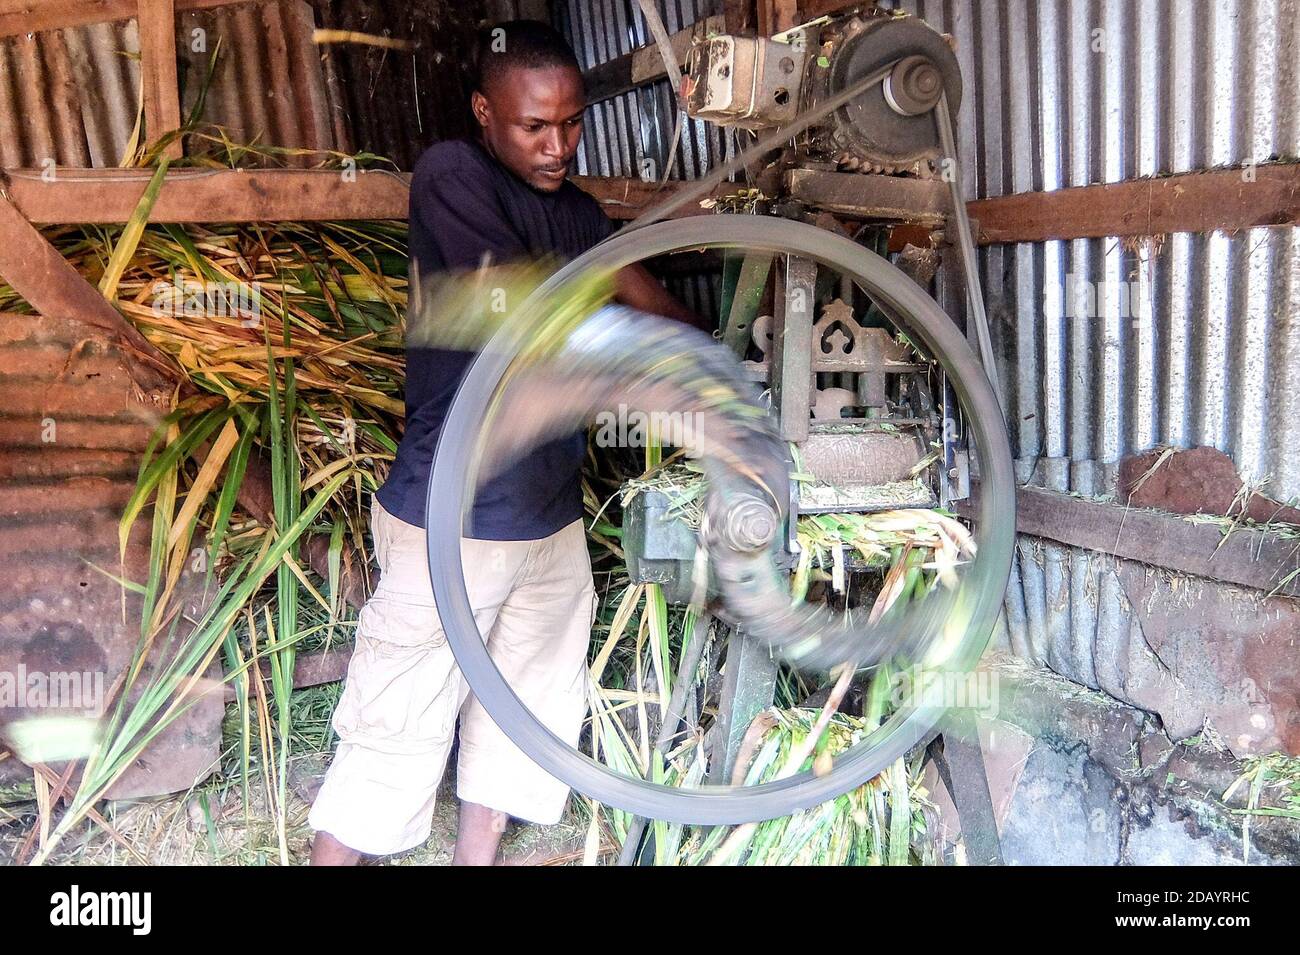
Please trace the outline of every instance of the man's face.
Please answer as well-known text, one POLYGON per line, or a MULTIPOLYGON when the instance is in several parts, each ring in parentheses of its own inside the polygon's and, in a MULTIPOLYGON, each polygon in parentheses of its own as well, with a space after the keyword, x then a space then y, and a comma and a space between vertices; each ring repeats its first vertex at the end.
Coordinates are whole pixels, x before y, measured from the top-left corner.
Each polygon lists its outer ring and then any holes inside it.
POLYGON ((485 144, 495 158, 535 189, 552 193, 563 185, 569 164, 577 152, 580 138, 585 97, 580 73, 569 67, 558 66, 534 69, 514 67, 497 76, 487 92, 475 92, 470 103, 482 130, 485 144))

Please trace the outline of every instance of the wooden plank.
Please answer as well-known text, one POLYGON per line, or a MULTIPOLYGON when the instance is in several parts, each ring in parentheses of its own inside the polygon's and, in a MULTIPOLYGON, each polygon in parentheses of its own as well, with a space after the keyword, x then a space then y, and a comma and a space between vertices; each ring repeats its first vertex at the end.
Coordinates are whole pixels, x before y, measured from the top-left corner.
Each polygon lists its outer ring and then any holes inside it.
MULTIPOLYGON (((406 218, 410 175, 384 172, 358 172, 347 178, 337 170, 176 170, 170 170, 150 217, 150 222, 324 221, 328 220, 406 218)), ((70 223, 114 223, 126 221, 137 204, 152 171, 148 170, 58 170, 55 182, 45 182, 36 170, 9 170, 8 191, 15 206, 31 222, 39 224, 70 223)))
MULTIPOLYGON (((1134 509, 1034 487, 1018 487, 1015 525, 1017 532, 1197 576, 1291 596, 1300 595, 1300 540, 1282 538, 1279 534, 1246 529, 1234 530, 1225 540, 1218 525, 1195 524, 1179 516, 1152 510, 1134 509)), ((960 515, 973 518, 970 500, 955 504, 960 515)), ((972 500, 978 497, 977 482, 972 482, 972 500)))
POLYGON ((970 216, 979 220, 979 241, 983 244, 1006 242, 1034 242, 1074 238, 1148 236, 1182 232, 1234 231, 1261 226, 1300 225, 1300 163, 1258 165, 1252 169, 1217 170, 1043 192, 1017 194, 967 203, 970 216))
MULTIPOLYGON (((141 76, 145 121, 145 134, 148 141, 152 142, 180 127, 180 108, 177 74, 175 35, 176 26, 173 0, 151 0, 141 6, 137 15, 141 58, 141 76)), ((182 144, 178 138, 169 144, 162 152, 171 160, 182 157, 182 144)))
MULTIPOLYGON (((686 181, 670 180, 660 189, 658 183, 634 178, 574 176, 571 181, 596 199, 610 218, 621 220, 629 220, 635 218, 652 206, 667 200, 678 191, 692 184, 686 181)), ((710 209, 695 205, 669 216, 673 218, 712 213, 710 209)), ((736 191, 743 186, 733 183, 722 183, 712 193, 714 199, 736 191)))
MULTIPOLYGON (((651 43, 587 70, 584 74, 588 103, 595 103, 621 94, 666 76, 662 59, 655 44, 651 43)), ((726 18, 719 15, 709 17, 671 35, 672 46, 679 60, 683 61, 695 38, 705 36, 710 32, 723 32, 726 18)))
MULTIPOLYGON (((170 169, 150 217, 151 222, 314 221, 345 219, 403 219, 407 218, 410 175, 381 172, 358 172, 354 181, 345 181, 337 170, 196 170, 170 169)), ((59 168, 55 182, 44 181, 37 170, 8 170, 8 191, 15 206, 30 221, 39 225, 65 223, 117 223, 126 221, 137 204, 150 175, 148 170, 112 169, 77 170, 59 168)), ((634 178, 574 176, 571 181, 597 199, 611 218, 626 221, 687 185, 683 181, 668 181, 661 190, 657 183, 634 178)), ((724 182, 713 194, 722 197, 737 188, 724 182)), ((710 211, 696 206, 678 215, 704 214, 710 211)))
POLYGON ((823 16, 837 14, 849 8, 861 8, 865 13, 877 5, 871 0, 798 0, 798 22, 805 23, 823 16))
MULTIPOLYGON (((0 0, 0 38, 47 30, 128 19, 137 16, 138 0, 0 0)), ((256 2, 256 0, 173 0, 177 12, 212 8, 240 3, 256 2)))
POLYGON ((819 209, 862 218, 896 220, 929 225, 941 225, 952 206, 947 185, 939 181, 886 176, 874 176, 803 169, 793 169, 786 173, 786 186, 790 196, 819 209))
POLYGON ((751 32, 751 28, 755 21, 756 15, 754 0, 724 0, 724 29, 727 34, 747 34, 751 32))
POLYGON ((39 313, 59 319, 77 321, 98 329, 118 340, 123 348, 147 367, 135 366, 144 387, 163 387, 171 384, 174 372, 171 363, 92 286, 23 216, 12 204, 0 197, 0 233, 6 238, 0 245, 0 275, 39 313))
MULTIPOLYGON (((982 244, 1100 236, 1159 234, 1163 231, 1236 230, 1263 225, 1300 224, 1300 164, 1260 166, 1254 182, 1241 183, 1239 171, 1221 171, 968 202, 982 244), (1137 207, 1152 211, 1135 223, 1137 207)), ((160 222, 200 222, 406 218, 410 175, 380 171, 358 172, 351 181, 335 170, 186 170, 170 170, 151 219, 160 222)), ((8 170, 8 189, 12 202, 31 223, 121 223, 130 216, 149 176, 148 170, 59 169, 55 182, 44 181, 39 170, 8 170)), ((925 210, 924 219, 937 225, 947 204, 941 184, 927 181, 793 169, 787 176, 792 195, 814 205, 847 214, 870 206, 880 213, 925 210)), ((634 178, 574 176, 573 182, 598 199, 613 219, 630 219, 685 185, 671 180, 664 186, 634 178)), ((738 187, 724 183, 713 194, 722 197, 738 187)), ((926 241, 922 231, 908 230, 910 241, 926 241)), ((695 207, 678 215, 702 214, 709 210, 695 207)))
MULTIPOLYGON (((1172 232, 1232 231, 1270 225, 1300 225, 1300 163, 1259 165, 1252 180, 1243 180, 1240 170, 1222 170, 1039 193, 1031 193, 967 202, 968 213, 977 225, 980 244, 1097 237, 1161 235, 1172 232)), ((900 238, 928 245, 927 228, 940 223, 949 205, 941 182, 889 177, 873 177, 800 169, 786 173, 790 194, 820 208, 847 214, 873 207, 879 215, 910 213, 909 218, 924 223, 921 228, 900 229, 900 238), (918 210, 923 211, 922 220, 914 219, 918 210)), ((647 207, 657 186, 634 179, 574 177, 574 182, 604 202, 611 217, 632 219, 647 207)), ((663 199, 683 185, 673 180, 657 198, 663 199)), ((725 184, 714 192, 717 197, 735 190, 735 185, 725 184)))
POLYGON ((757 36, 770 37, 784 32, 809 18, 800 16, 801 12, 797 0, 757 0, 757 36))

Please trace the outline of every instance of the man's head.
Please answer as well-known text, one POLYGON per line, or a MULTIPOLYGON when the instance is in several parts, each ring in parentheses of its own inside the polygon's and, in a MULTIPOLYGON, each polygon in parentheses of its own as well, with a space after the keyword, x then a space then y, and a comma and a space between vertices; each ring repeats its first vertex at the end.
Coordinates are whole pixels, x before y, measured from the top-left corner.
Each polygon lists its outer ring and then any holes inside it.
POLYGON ((476 65, 476 87, 470 102, 488 151, 516 175, 538 190, 550 192, 560 189, 579 144, 585 96, 580 68, 572 49, 554 29, 538 21, 516 20, 485 28, 480 34, 476 65))

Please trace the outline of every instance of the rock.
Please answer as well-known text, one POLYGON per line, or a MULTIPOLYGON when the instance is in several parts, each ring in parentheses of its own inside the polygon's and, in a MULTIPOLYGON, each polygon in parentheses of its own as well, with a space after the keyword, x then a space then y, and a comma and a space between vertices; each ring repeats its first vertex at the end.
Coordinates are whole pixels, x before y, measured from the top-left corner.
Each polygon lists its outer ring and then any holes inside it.
POLYGON ((1132 828, 1126 839, 1124 862, 1131 865, 1184 866, 1197 866, 1242 865, 1240 846, 1230 847, 1222 840, 1193 836, 1177 807, 1165 805, 1156 808, 1146 825, 1132 828))
POLYGON ((1014 865, 1115 865, 1120 861, 1124 803, 1122 787, 1101 764, 1090 758, 1086 743, 1058 738, 1040 740, 1031 752, 1009 809, 1008 821, 1002 835, 1004 862, 1014 865))
POLYGON ((1236 757, 1265 754, 1277 750, 1300 756, 1300 600, 1272 597, 1199 578, 1174 577, 1126 560, 1115 569, 1132 612, 1130 642, 1142 645, 1145 652, 1127 659, 1119 654, 1111 661, 1120 668, 1118 690, 1105 687, 1131 703, 1160 716, 1171 739, 1197 735, 1208 721, 1236 757))
POLYGON ((1244 509, 1237 498, 1243 484, 1230 457, 1214 448, 1202 446, 1190 449, 1177 450, 1160 461, 1166 449, 1158 448, 1123 459, 1119 468, 1117 500, 1135 507, 1149 507, 1181 514, 1202 514, 1244 516, 1258 522, 1277 521, 1300 524, 1300 510, 1288 507, 1257 492, 1251 495, 1244 509))
MULTIPOLYGON (((1230 805, 1221 796, 1245 771, 1247 765, 1207 744, 1185 745, 1171 742, 1148 714, 1044 671, 1028 668, 1007 658, 995 657, 985 665, 998 676, 999 700, 996 717, 979 720, 980 740, 1006 865, 1235 865, 1243 862, 1243 816, 1234 811, 1244 807, 1245 785, 1237 787, 1230 805)), ((1249 831, 1251 864, 1295 864, 1300 858, 1300 822, 1283 816, 1252 817, 1249 831)), ((953 858, 959 827, 952 801, 930 766, 925 781, 938 811, 937 832, 945 857, 953 858)))

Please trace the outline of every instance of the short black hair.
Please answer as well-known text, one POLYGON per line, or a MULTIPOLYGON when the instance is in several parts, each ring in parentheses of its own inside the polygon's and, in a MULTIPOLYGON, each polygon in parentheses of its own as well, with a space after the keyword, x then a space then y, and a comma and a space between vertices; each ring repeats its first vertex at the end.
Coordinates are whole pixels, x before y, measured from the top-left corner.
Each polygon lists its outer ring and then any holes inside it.
POLYGON ((581 73, 581 69, 573 50, 560 33, 550 26, 538 20, 519 19, 483 27, 478 33, 474 63, 474 89, 485 93, 490 84, 511 68, 535 69, 553 67, 570 67, 581 73))

